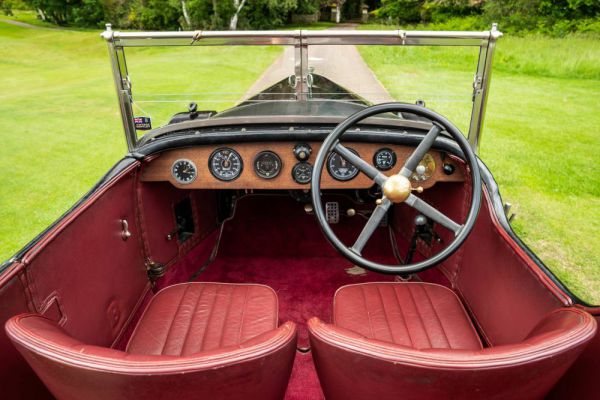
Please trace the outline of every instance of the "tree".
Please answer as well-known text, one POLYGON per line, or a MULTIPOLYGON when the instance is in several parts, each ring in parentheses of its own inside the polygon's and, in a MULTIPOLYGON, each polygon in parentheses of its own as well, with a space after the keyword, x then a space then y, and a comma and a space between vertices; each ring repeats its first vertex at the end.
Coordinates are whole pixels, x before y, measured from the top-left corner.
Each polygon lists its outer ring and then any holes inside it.
POLYGON ((72 11, 74 7, 78 7, 81 5, 81 1, 75 0, 71 2, 67 0, 25 0, 25 3, 35 9, 39 10, 49 21, 58 25, 65 25, 69 22, 72 11))
POLYGON ((186 1, 185 0, 181 0, 181 5, 183 17, 187 26, 188 30, 192 26, 190 17, 189 16, 187 9, 186 1))
POLYGON ((180 28, 179 20, 182 14, 180 8, 180 4, 178 0, 142 0, 142 7, 138 8, 137 22, 138 28, 148 30, 176 30, 180 28))
POLYGON ((10 0, 0 0, 0 8, 4 14, 8 16, 12 16, 13 15, 12 10, 12 1, 10 0))
POLYGON ((243 29, 272 29, 283 25, 288 22, 291 12, 295 10, 297 6, 297 0, 249 0, 246 5, 239 14, 238 28, 243 29))
POLYGON ((425 2, 425 0, 382 0, 380 8, 374 12, 376 17, 390 20, 396 22, 405 22, 412 23, 421 21, 421 9, 425 2))
POLYGON ((235 9, 233 16, 232 16, 230 21, 229 28, 231 30, 236 30, 237 28, 238 20, 240 12, 246 3, 246 0, 233 0, 233 4, 235 9))
POLYGON ((336 23, 340 23, 341 19, 342 8, 346 1, 347 0, 337 0, 336 17, 336 23))

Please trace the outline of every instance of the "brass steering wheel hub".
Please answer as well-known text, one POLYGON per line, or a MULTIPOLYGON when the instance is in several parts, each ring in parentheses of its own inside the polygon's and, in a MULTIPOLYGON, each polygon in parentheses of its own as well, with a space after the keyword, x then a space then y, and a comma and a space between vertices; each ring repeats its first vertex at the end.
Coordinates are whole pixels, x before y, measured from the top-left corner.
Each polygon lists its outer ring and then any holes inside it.
POLYGON ((394 203, 399 203, 404 202, 408 198, 411 193, 411 184, 410 180, 406 177, 399 174, 395 174, 388 178, 383 185, 383 192, 384 196, 394 203))

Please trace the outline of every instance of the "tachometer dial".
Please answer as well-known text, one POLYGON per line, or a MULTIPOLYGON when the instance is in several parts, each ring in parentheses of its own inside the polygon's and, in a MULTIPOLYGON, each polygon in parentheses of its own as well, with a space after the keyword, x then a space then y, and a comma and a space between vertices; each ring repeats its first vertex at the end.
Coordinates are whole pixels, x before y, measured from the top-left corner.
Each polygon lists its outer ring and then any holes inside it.
MULTIPOLYGON (((329 156, 327 163, 327 167, 328 171, 333 178, 340 181, 347 181, 352 179, 358 174, 359 170, 352 164, 340 155, 334 152, 332 152, 329 156)), ((357 155, 359 153, 352 149, 348 149, 357 155)))
POLYGON ((191 160, 183 159, 179 159, 174 162, 172 166, 171 171, 173 177, 178 183, 183 184, 190 184, 196 179, 197 175, 197 169, 195 164, 191 160))
POLYGON ((209 169, 213 176, 218 179, 224 181, 232 181, 239 177, 243 169, 243 162, 241 156, 235 150, 228 148, 222 148, 214 151, 209 158, 209 169))
POLYGON ((396 153, 392 150, 388 148, 383 148, 378 150, 375 154, 373 158, 373 162, 377 169, 384 171, 390 170, 396 164, 397 158, 396 153))
POLYGON ((257 155, 254 161, 254 166, 256 174, 262 178, 266 179, 270 179, 274 178, 280 174, 282 166, 282 162, 280 158, 276 153, 269 151, 263 151, 257 155))
POLYGON ((303 184, 310 183, 311 179, 313 168, 311 164, 307 162, 299 162, 292 168, 292 176, 294 180, 298 183, 303 184))

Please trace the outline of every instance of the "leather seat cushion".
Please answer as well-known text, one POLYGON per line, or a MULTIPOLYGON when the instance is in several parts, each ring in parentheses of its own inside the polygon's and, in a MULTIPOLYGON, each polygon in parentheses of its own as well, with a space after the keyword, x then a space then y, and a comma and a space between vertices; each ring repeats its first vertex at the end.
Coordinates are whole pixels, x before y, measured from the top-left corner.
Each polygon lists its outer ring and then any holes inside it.
POLYGON ((405 346, 420 350, 427 349, 451 349, 478 350, 482 349, 482 343, 467 313, 457 295, 449 288, 439 285, 427 283, 366 283, 342 287, 337 292, 334 299, 333 323, 337 326, 356 332, 368 338, 405 346))
POLYGON ((184 356, 230 346, 234 346, 276 328, 278 324, 278 305, 276 293, 267 286, 252 284, 188 283, 166 287, 156 294, 149 304, 136 327, 125 351, 134 354, 184 356))

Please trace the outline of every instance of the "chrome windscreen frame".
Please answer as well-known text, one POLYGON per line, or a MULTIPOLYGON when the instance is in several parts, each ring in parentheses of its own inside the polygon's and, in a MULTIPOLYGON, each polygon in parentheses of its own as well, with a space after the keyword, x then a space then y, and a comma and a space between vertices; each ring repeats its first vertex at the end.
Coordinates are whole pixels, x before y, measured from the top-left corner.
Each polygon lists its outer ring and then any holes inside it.
POLYGON ((477 151, 480 143, 491 76, 491 68, 496 42, 502 35, 495 24, 487 31, 416 31, 394 30, 371 31, 367 30, 318 30, 262 31, 184 31, 162 32, 127 32, 113 31, 108 23, 106 29, 101 35, 107 42, 126 140, 129 151, 133 151, 140 145, 134 122, 131 82, 129 78, 125 56, 125 47, 171 46, 238 46, 257 45, 294 46, 294 73, 296 77, 296 97, 298 101, 308 101, 309 85, 308 46, 337 45, 377 45, 400 46, 458 46, 479 47, 479 56, 473 83, 472 110, 468 136, 469 144, 477 151))

